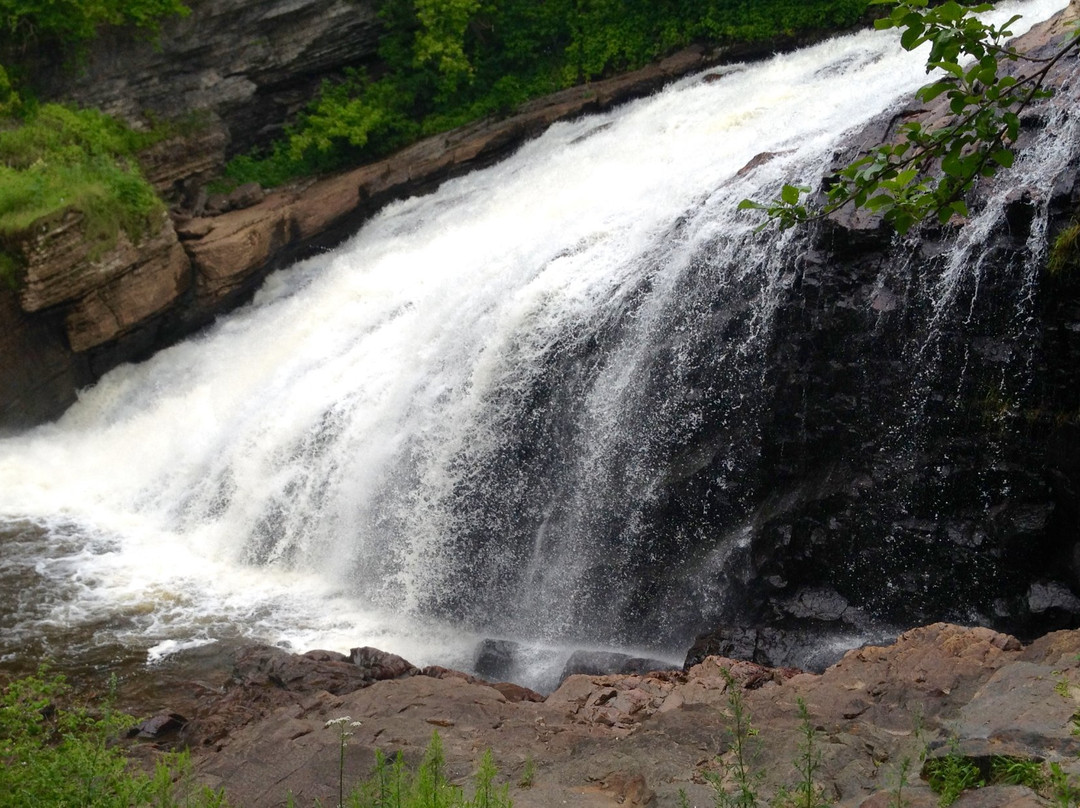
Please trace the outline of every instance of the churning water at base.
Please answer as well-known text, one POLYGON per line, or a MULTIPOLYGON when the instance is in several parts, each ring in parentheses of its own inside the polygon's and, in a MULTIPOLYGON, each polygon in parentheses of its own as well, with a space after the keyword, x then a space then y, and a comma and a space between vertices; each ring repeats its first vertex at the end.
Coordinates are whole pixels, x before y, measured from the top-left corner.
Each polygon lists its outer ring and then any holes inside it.
MULTIPOLYGON (((842 133, 860 125, 927 80, 919 56, 902 53, 891 33, 864 32, 756 65, 721 68, 719 81, 690 78, 610 114, 557 125, 504 162, 385 209, 344 247, 272 276, 249 306, 145 363, 112 371, 57 423, 0 442, 0 665, 41 653, 63 657, 109 646, 153 660, 180 647, 244 636, 297 648, 377 645, 418 663, 469 666, 479 637, 508 635, 540 647, 622 646, 681 661, 691 615, 725 594, 709 587, 740 535, 708 536, 698 526, 665 524, 662 488, 710 463, 718 469, 712 506, 740 510, 738 478, 754 445, 761 369, 755 362, 785 280, 774 257, 799 235, 754 234, 756 220, 734 209, 743 197, 768 198, 785 179, 821 176, 842 133), (763 151, 774 155, 749 173, 739 170, 763 151)), ((1006 4, 1032 24, 1064 6, 1064 0, 1006 4)), ((562 661, 548 656, 520 677, 538 682, 562 661)))

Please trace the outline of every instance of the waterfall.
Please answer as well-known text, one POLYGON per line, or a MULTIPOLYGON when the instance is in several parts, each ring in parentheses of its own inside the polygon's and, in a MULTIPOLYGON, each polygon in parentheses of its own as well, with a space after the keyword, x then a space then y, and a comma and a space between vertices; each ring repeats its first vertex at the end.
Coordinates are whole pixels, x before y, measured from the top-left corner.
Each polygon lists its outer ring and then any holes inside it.
MULTIPOLYGON (((785 180, 821 177, 841 139, 927 81, 920 55, 901 52, 894 33, 866 31, 757 64, 721 68, 604 115, 558 124, 497 166, 445 183, 436 193, 387 206, 344 246, 272 275, 251 303, 190 340, 105 376, 58 422, 0 441, 0 575, 23 592, 0 602, 0 660, 17 658, 27 641, 64 627, 64 643, 119 643, 153 659, 175 648, 241 635, 302 649, 376 644, 416 662, 467 665, 479 637, 513 637, 541 647, 620 646, 678 659, 696 628, 731 604, 722 571, 747 540, 749 521, 772 491, 759 457, 770 403, 765 356, 778 342, 777 307, 791 294, 793 257, 808 251, 805 232, 757 232, 758 221, 734 208, 743 197, 768 198, 785 180)), ((1006 3, 997 14, 1023 13, 1026 26, 1062 8, 1065 0, 1006 3)))

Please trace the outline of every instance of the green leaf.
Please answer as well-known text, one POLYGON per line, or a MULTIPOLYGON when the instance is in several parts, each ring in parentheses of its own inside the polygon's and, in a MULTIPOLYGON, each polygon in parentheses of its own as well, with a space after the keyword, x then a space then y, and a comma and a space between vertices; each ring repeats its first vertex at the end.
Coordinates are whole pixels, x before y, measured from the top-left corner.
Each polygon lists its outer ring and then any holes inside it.
POLYGON ((936 61, 938 62, 928 63, 928 68, 935 68, 943 70, 949 73, 958 79, 964 79, 965 75, 963 68, 955 62, 949 61, 936 61))
POLYGON ((737 206, 737 210, 768 210, 770 206, 750 199, 742 199, 737 206))
POLYGON ((927 40, 923 37, 924 27, 921 23, 909 26, 901 36, 901 45, 904 49, 909 51, 914 49, 927 40))
POLYGON ((993 161, 1003 168, 1009 168, 1013 165, 1015 157, 1014 153, 1008 149, 1003 148, 991 152, 990 156, 993 161))
POLYGON ((925 86, 919 89, 916 94, 920 101, 926 104, 932 101, 943 93, 955 87, 953 79, 945 79, 925 86))
POLYGON ((781 198, 784 203, 790 205, 794 205, 798 203, 800 195, 800 188, 786 183, 781 190, 781 198))

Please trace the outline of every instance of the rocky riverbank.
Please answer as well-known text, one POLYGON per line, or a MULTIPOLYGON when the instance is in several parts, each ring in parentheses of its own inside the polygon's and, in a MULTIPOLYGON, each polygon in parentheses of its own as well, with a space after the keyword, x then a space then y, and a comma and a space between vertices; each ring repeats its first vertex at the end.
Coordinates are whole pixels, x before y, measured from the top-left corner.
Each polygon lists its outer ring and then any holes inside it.
MULTIPOLYGON (((493 684, 441 668, 416 669, 403 660, 371 649, 355 649, 350 657, 325 651, 293 656, 275 649, 249 647, 236 653, 230 677, 208 690, 207 682, 188 688, 194 715, 182 734, 194 749, 199 779, 226 790, 234 806, 283 806, 290 791, 299 805, 332 804, 336 797, 339 736, 324 723, 343 715, 360 722, 346 749, 346 780, 368 776, 376 748, 417 762, 434 730, 440 733, 452 778, 465 782, 485 749, 490 748, 516 806, 674 806, 684 790, 691 805, 713 805, 712 775, 722 773, 731 739, 732 688, 737 688, 758 734, 749 739, 764 798, 799 780, 794 768, 801 737, 797 701, 806 702, 822 764, 814 779, 832 805, 872 807, 894 804, 905 759, 911 763, 901 797, 910 807, 938 804, 921 773, 922 756, 959 755, 988 771, 993 756, 1058 764, 1073 777, 1080 776, 1080 741, 1074 733, 1080 698, 1080 631, 1055 632, 1023 647, 1015 638, 985 629, 936 624, 906 632, 889 646, 854 649, 820 675, 710 656, 686 669, 635 675, 572 675, 546 698, 513 684, 493 684)), ((1051 789, 997 784, 966 793, 956 805, 1033 806, 1050 804, 1051 789)))

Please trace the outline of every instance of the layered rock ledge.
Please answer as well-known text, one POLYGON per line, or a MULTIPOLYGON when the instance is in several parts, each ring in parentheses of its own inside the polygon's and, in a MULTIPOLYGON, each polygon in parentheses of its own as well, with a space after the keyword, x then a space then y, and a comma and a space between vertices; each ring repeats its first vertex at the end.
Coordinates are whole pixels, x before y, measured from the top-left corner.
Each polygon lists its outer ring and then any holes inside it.
MULTIPOLYGON (((920 755, 939 756, 953 750, 982 766, 994 755, 1058 763, 1075 777, 1080 741, 1073 733, 1080 694, 1080 631, 1055 632, 1023 648, 1015 638, 985 629, 936 624, 906 632, 892 646, 856 648, 820 675, 711 656, 685 670, 658 671, 644 675, 570 676, 545 700, 512 685, 494 685, 441 667, 419 670, 400 659, 368 649, 353 651, 354 659, 319 651, 295 658, 272 649, 241 654, 221 695, 201 699, 200 717, 190 725, 200 780, 225 790, 237 806, 283 806, 290 791, 299 804, 331 803, 336 794, 339 736, 325 721, 346 715, 360 723, 346 749, 346 781, 368 776, 377 748, 416 763, 435 730, 441 735, 451 778, 466 782, 483 751, 490 747, 516 806, 675 806, 682 789, 694 806, 714 803, 707 777, 720 772, 730 741, 731 688, 738 688, 755 726, 753 767, 762 774, 761 793, 766 797, 798 780, 794 768, 801 738, 796 700, 807 703, 822 763, 817 780, 828 799, 838 806, 884 806, 895 796, 902 760, 915 761, 902 795, 910 806, 934 806, 938 799, 919 775, 920 755), (223 732, 219 723, 207 734, 208 718, 228 716, 237 722, 223 732), (535 771, 531 784, 521 784, 527 766, 535 771), (237 704, 252 711, 238 720, 237 704)), ((1021 786, 993 786, 966 794, 957 805, 1045 805, 1047 798, 1021 786)))

